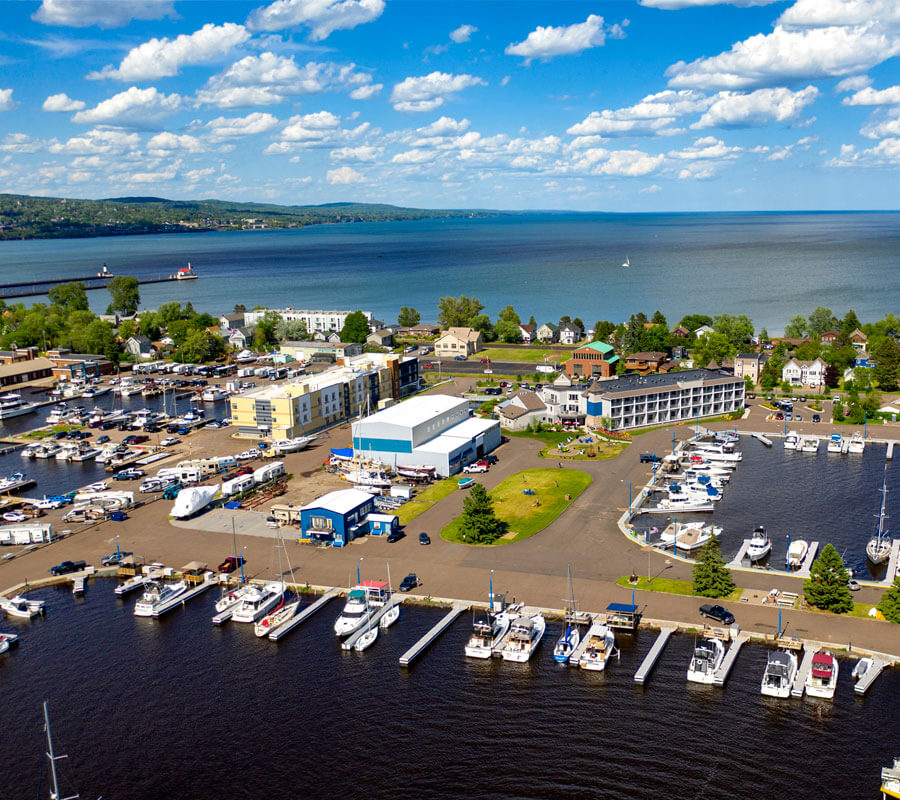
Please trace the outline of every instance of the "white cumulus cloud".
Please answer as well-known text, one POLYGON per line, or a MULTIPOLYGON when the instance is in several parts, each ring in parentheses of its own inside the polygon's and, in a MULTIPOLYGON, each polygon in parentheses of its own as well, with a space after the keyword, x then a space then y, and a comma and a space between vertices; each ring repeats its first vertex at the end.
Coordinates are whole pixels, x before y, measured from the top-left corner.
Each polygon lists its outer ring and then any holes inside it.
POLYGON ((659 169, 663 164, 666 158, 662 155, 653 155, 637 150, 619 150, 610 152, 606 161, 601 164, 597 171, 600 174, 615 176, 622 176, 635 177, 649 174, 659 169))
POLYGON ((277 0, 268 6, 255 9, 249 16, 246 24, 253 31, 277 31, 302 25, 308 26, 310 30, 310 39, 317 42, 323 40, 336 30, 351 29, 359 25, 373 21, 381 15, 385 6, 384 0, 277 0))
POLYGON ((43 111, 60 112, 65 112, 78 111, 84 109, 86 105, 85 101, 71 99, 66 93, 59 93, 47 97, 42 106, 43 111))
POLYGON ((900 104, 900 86, 894 86, 881 90, 877 90, 870 88, 864 88, 845 98, 841 101, 844 105, 853 106, 892 105, 900 104))
POLYGON ((723 141, 712 136, 697 138, 693 144, 680 150, 672 151, 667 154, 670 158, 685 160, 730 159, 738 157, 743 149, 736 146, 727 146, 723 141))
POLYGON ((900 7, 895 0, 796 0, 793 5, 789 6, 782 15, 779 22, 786 27, 798 28, 809 27, 850 26, 867 25, 871 23, 881 26, 900 24, 900 7))
POLYGON ((128 133, 121 131, 102 129, 93 129, 69 139, 63 143, 54 142, 47 148, 51 153, 60 154, 82 155, 103 154, 121 154, 137 150, 140 145, 140 136, 136 133, 128 133))
POLYGON ((900 118, 892 118, 878 121, 874 121, 867 124, 861 129, 860 134, 866 138, 877 139, 900 137, 900 118))
POLYGON ((376 160, 383 153, 383 148, 369 145, 362 145, 354 147, 343 147, 332 150, 330 154, 331 159, 337 161, 350 161, 371 162, 376 160))
POLYGON ((423 127, 416 129, 416 134, 423 137, 440 137, 452 134, 457 134, 465 132, 470 126, 470 121, 467 119, 457 120, 447 116, 441 116, 439 119, 423 127))
POLYGON ((326 175, 327 181, 333 185, 345 185, 365 182, 365 177, 351 167, 345 165, 328 171, 326 175))
POLYGON ((163 38, 153 38, 130 51, 117 68, 106 66, 102 71, 90 73, 87 77, 94 79, 107 78, 124 81, 141 81, 177 75, 182 66, 214 62, 248 40, 251 35, 244 26, 232 23, 225 23, 220 26, 209 23, 191 34, 182 34, 173 39, 163 38))
POLYGON ((473 33, 477 32, 478 28, 469 24, 463 24, 451 32, 449 36, 452 41, 456 43, 463 43, 469 41, 473 33))
POLYGON ((278 118, 269 113, 255 112, 242 117, 219 117, 210 121, 206 125, 211 140, 218 141, 262 133, 274 129, 279 123, 278 118))
POLYGON ((200 140, 193 136, 185 134, 176 134, 166 131, 155 135, 147 142, 147 148, 152 154, 157 156, 167 154, 172 151, 181 151, 193 153, 203 152, 205 148, 200 140))
POLYGON ((380 93, 383 88, 383 84, 379 83, 374 84, 368 84, 360 86, 352 90, 349 95, 352 99, 359 100, 368 100, 380 93))
POLYGON ((638 0, 639 5, 665 10, 678 10, 686 8, 702 7, 726 4, 741 7, 747 7, 768 5, 781 0, 638 0))
POLYGON ((31 17, 36 21, 48 25, 75 27, 84 27, 97 26, 104 29, 121 27, 126 25, 133 20, 154 20, 169 16, 176 16, 173 5, 173 0, 43 0, 40 6, 31 17))
POLYGON ((591 13, 584 22, 566 26, 539 26, 521 42, 508 45, 504 51, 507 55, 522 56, 528 65, 533 59, 547 59, 557 56, 575 54, 591 48, 604 45, 608 35, 618 37, 623 35, 622 29, 617 25, 607 28, 604 24, 604 18, 591 13))
POLYGON ((726 127, 747 127, 764 125, 774 121, 788 123, 796 121, 805 108, 819 96, 819 90, 811 85, 801 90, 793 91, 785 88, 761 89, 749 93, 731 92, 722 92, 718 93, 706 113, 696 122, 690 126, 693 130, 719 126, 726 127))
POLYGON ((327 139, 340 130, 340 118, 328 111, 321 111, 304 115, 295 115, 289 119, 279 135, 284 142, 292 142, 327 139))
POLYGON ((13 89, 0 89, 0 111, 8 111, 14 109, 15 103, 12 98, 13 89))
POLYGON ((838 82, 835 86, 835 92, 842 93, 857 91, 867 87, 871 85, 872 79, 866 75, 856 75, 844 79, 838 82))
POLYGON ((162 119, 174 113, 181 107, 182 99, 177 93, 166 95, 160 92, 154 86, 143 90, 133 86, 101 102, 93 108, 80 111, 73 116, 73 121, 77 123, 98 124, 126 127, 153 127, 162 119))
POLYGON ((406 112, 422 112, 431 111, 443 105, 447 96, 473 86, 487 85, 485 81, 478 77, 466 74, 457 75, 435 71, 427 75, 418 77, 408 77, 394 86, 391 97, 391 101, 395 110, 406 112))

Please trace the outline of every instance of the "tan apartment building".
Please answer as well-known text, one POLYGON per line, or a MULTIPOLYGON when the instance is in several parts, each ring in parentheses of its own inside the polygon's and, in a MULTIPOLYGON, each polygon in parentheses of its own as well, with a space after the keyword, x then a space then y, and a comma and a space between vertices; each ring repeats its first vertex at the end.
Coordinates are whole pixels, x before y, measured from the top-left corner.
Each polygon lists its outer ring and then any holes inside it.
POLYGON ((467 327, 450 327, 447 331, 442 331, 440 336, 435 341, 435 355, 440 358, 453 358, 457 356, 467 357, 483 349, 483 338, 481 332, 467 327))

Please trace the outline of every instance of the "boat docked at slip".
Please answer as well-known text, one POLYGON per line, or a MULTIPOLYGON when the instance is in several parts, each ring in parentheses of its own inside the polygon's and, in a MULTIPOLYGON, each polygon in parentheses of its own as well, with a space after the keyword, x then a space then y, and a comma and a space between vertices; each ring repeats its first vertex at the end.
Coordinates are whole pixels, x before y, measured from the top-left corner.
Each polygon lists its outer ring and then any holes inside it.
POLYGON ((0 610, 2 610, 9 616, 29 619, 43 613, 45 605, 45 601, 41 600, 30 600, 19 595, 11 597, 0 597, 0 610))
POLYGON ((700 548, 712 539, 720 537, 723 531, 722 527, 695 521, 680 523, 676 521, 669 524, 660 534, 661 543, 665 547, 675 547, 678 551, 690 552, 700 548))
POLYGON ((41 444, 34 452, 34 457, 40 459, 53 459, 61 449, 59 445, 54 441, 49 441, 41 444))
POLYGON ((803 452, 808 453, 814 453, 818 452, 820 442, 818 436, 806 436, 801 437, 799 449, 803 452))
POLYGON ((843 448, 844 440, 840 433, 833 433, 830 438, 827 445, 827 452, 840 454, 843 448))
POLYGON ((286 588, 283 582, 272 582, 264 585, 252 585, 232 614, 232 621, 238 623, 255 623, 270 612, 282 602, 286 592, 286 588))
POLYGON ((0 493, 10 492, 31 484, 33 481, 28 479, 26 474, 22 472, 17 472, 10 475, 0 478, 0 493))
POLYGON ((82 393, 82 397, 86 399, 90 399, 102 396, 110 392, 112 387, 106 386, 92 386, 85 389, 82 393))
POLYGON ((784 450, 800 450, 800 439, 799 435, 796 431, 792 430, 785 436, 784 443, 784 450))
POLYGON ((798 568, 802 565, 807 555, 809 548, 809 543, 801 539, 791 541, 786 557, 786 564, 790 569, 798 568))
POLYGON ((295 597, 291 592, 285 591, 282 596, 282 600, 268 613, 254 623, 254 632, 257 637, 267 636, 273 631, 294 617, 301 603, 300 599, 295 597))
POLYGON ((129 593, 145 586, 153 579, 149 576, 144 574, 136 574, 117 586, 114 591, 114 595, 121 597, 129 593))
POLYGON ((511 620, 504 611, 494 613, 489 612, 483 617, 476 618, 473 624, 473 631, 469 638, 465 647, 465 656, 472 658, 487 659, 492 657, 495 648, 503 639, 509 631, 511 620))
POLYGON ((350 636, 368 623, 369 619, 390 599, 390 591, 387 583, 383 581, 366 580, 360 583, 349 592, 344 608, 334 623, 334 633, 340 637, 350 636))
POLYGON ((833 699, 837 684, 839 669, 837 660, 830 652, 818 651, 813 655, 811 668, 805 682, 805 691, 808 696, 833 699))
POLYGON ((229 397, 229 393, 225 390, 217 386, 205 388, 200 397, 203 402, 216 402, 224 400, 229 397))
POLYGON ((234 611, 249 595, 256 587, 250 584, 245 584, 235 589, 228 590, 216 601, 215 606, 216 615, 213 619, 213 623, 230 619, 234 611), (228 614, 223 618, 221 615, 228 614))
POLYGON ((725 648, 723 642, 718 638, 706 636, 696 644, 687 672, 687 681, 704 684, 713 684, 715 675, 725 658, 725 648))
POLYGON ((742 453, 731 448, 726 445, 720 445, 713 448, 703 448, 698 452, 708 461, 716 463, 735 464, 742 460, 742 453))
POLYGON ((568 567, 569 603, 565 611, 565 629, 554 647, 553 656, 556 663, 567 663, 572 654, 580 643, 581 635, 577 622, 577 610, 575 605, 574 590, 570 566, 568 567))
POLYGON ((848 446, 848 452, 851 454, 863 454, 865 447, 865 441, 861 433, 857 432, 851 436, 848 446))
POLYGON ((590 671, 604 671, 607 663, 618 651, 615 645, 615 637, 613 631, 604 623, 594 621, 585 636, 585 645, 578 663, 579 668, 590 671))
POLYGON ((14 393, 8 393, 0 396, 0 421, 11 418, 34 412, 38 405, 34 403, 28 403, 23 400, 20 394, 14 393))
POLYGON ((771 551, 772 545, 764 526, 757 526, 754 530, 749 542, 746 553, 751 562, 763 560, 771 551))
POLYGON ((6 633, 0 632, 0 655, 8 651, 11 645, 18 643, 18 634, 12 633, 6 633))
POLYGON ((170 602, 187 593, 188 589, 186 582, 182 580, 171 582, 164 582, 157 580, 149 580, 145 586, 144 592, 139 600, 135 603, 134 615, 141 617, 151 617, 158 616, 163 607, 170 602))
POLYGON ((798 660, 796 654, 788 650, 781 649, 769 655, 761 686, 761 694, 768 696, 780 698, 786 698, 790 696, 794 680, 798 670, 798 660))
POLYGON ((885 510, 886 495, 888 491, 886 487, 886 480, 887 468, 885 467, 883 486, 881 490, 882 496, 881 508, 878 516, 878 523, 875 533, 866 545, 866 557, 873 565, 881 564, 891 556, 892 542, 888 532, 884 529, 884 521, 887 517, 885 510))
POLYGON ((546 622, 540 612, 531 616, 521 615, 512 621, 508 637, 501 651, 501 655, 504 660, 522 663, 527 662, 533 654, 541 640, 546 630, 546 622))

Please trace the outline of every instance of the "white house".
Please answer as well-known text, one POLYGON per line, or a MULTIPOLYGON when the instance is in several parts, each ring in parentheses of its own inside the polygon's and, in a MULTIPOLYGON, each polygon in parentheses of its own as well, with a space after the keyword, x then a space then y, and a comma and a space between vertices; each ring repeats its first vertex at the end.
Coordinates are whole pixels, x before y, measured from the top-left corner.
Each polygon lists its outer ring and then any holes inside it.
POLYGON ((714 332, 713 328, 707 325, 702 325, 697 329, 693 331, 694 334, 697 339, 701 338, 709 334, 714 332))
POLYGON ((501 428, 512 430, 525 430, 532 421, 544 422, 549 419, 546 406, 539 396, 534 392, 526 390, 519 390, 510 398, 509 402, 498 408, 501 428))
POLYGON ((784 364, 782 371, 782 381, 794 386, 820 387, 824 385, 824 376, 827 365, 820 357, 812 361, 802 361, 792 358, 784 364))
POLYGON ((442 331, 440 336, 435 341, 435 353, 439 358, 444 357, 454 358, 458 356, 467 357, 481 350, 483 346, 483 338, 481 332, 467 327, 450 327, 447 331, 442 331))
POLYGON ((559 327, 558 335, 560 344, 574 345, 579 342, 583 335, 583 331, 576 325, 572 323, 566 323, 559 327))
POLYGON ((588 382, 578 381, 571 377, 566 372, 561 372, 552 383, 544 386, 541 392, 541 397, 547 409, 548 418, 553 422, 564 421, 583 423, 586 415, 587 405, 585 390, 588 386, 588 382))

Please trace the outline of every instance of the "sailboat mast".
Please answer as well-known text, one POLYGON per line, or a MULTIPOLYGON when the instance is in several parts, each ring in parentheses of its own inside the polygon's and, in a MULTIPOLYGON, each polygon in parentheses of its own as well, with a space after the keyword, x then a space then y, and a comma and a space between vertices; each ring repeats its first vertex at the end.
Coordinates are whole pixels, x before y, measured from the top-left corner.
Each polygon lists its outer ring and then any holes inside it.
MULTIPOLYGON (((65 758, 65 755, 57 757, 54 752, 50 725, 48 707, 47 701, 44 701, 43 706, 45 729, 47 741, 47 756, 50 763, 51 775, 50 800, 61 800, 55 763, 60 758, 65 758)), ((77 800, 79 795, 75 794, 63 799, 62 800, 77 800)))

